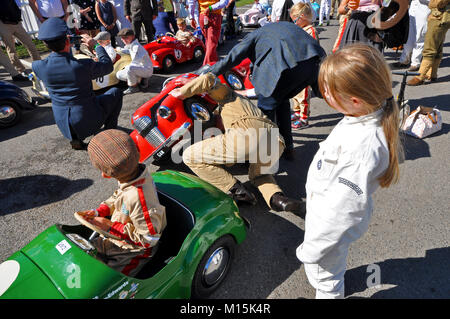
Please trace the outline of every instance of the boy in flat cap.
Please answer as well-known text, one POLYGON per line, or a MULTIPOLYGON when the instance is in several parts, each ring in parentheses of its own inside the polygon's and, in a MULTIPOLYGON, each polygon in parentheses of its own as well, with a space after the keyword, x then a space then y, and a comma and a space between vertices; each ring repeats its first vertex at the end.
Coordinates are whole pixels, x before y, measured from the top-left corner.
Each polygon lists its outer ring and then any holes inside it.
POLYGON ((81 212, 85 219, 95 226, 120 238, 120 240, 102 237, 96 238, 93 243, 97 250, 97 257, 101 259, 111 267, 129 276, 135 276, 155 253, 159 239, 166 225, 165 207, 160 205, 153 180, 145 165, 139 163, 139 153, 136 146, 130 136, 121 130, 105 130, 95 136, 89 143, 88 152, 92 164, 102 172, 102 176, 106 178, 114 178, 118 181, 119 187, 110 198, 101 203, 97 209, 81 212))
POLYGON ((140 91, 139 84, 142 80, 142 87, 148 87, 148 79, 153 75, 153 66, 149 54, 139 42, 132 29, 124 28, 119 31, 118 35, 124 43, 125 47, 119 51, 126 54, 130 54, 132 60, 130 64, 115 74, 117 78, 122 81, 127 81, 128 89, 123 92, 125 94, 132 94, 140 91))
MULTIPOLYGON (((98 62, 88 59, 75 59, 71 52, 71 44, 68 37, 68 27, 62 19, 56 18, 48 18, 40 27, 38 38, 43 41, 52 52, 46 59, 32 62, 32 68, 37 77, 44 82, 52 101, 52 108, 56 124, 65 138, 69 139, 73 149, 86 150, 86 145, 83 140, 99 131, 103 127, 107 129, 113 129, 117 127, 118 119, 122 106, 122 92, 117 88, 112 88, 103 94, 98 96, 94 94, 92 84, 93 79, 109 74, 113 71, 113 64, 103 47, 96 44, 95 51, 98 58, 98 62)), ((97 42, 88 37, 84 40, 92 45, 97 42)))
POLYGON ((190 81, 186 79, 186 83, 180 88, 174 90, 169 94, 180 99, 185 99, 205 92, 219 104, 219 111, 226 133, 197 142, 186 149, 183 154, 183 162, 200 177, 230 195, 238 203, 256 204, 256 199, 253 193, 249 190, 227 171, 222 166, 240 162, 249 161, 249 179, 260 191, 269 207, 275 211, 288 211, 300 214, 304 207, 304 203, 285 196, 272 175, 275 166, 285 147, 283 138, 278 133, 278 127, 271 121, 248 99, 239 95, 218 80, 216 76, 211 73, 206 73, 190 81))

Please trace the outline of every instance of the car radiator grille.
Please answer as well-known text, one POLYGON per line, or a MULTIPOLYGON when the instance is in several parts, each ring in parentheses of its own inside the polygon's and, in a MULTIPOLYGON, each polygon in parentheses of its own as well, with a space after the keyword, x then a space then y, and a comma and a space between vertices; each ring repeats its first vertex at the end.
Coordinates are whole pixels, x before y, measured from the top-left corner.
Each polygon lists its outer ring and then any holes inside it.
POLYGON ((153 147, 157 147, 163 143, 166 139, 165 137, 156 126, 149 131, 149 132, 145 137, 145 138, 153 147))

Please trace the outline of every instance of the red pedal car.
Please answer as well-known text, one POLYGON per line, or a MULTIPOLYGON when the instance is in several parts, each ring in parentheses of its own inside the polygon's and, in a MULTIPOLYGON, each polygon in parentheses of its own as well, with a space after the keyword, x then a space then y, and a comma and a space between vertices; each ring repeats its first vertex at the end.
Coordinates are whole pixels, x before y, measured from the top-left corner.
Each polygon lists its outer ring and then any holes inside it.
POLYGON ((164 72, 168 73, 172 71, 177 63, 181 63, 192 60, 196 62, 200 62, 203 61, 205 50, 205 45, 200 39, 196 38, 196 40, 188 46, 184 45, 173 36, 166 35, 143 46, 145 47, 150 57, 155 70, 161 70, 164 72))
POLYGON ((174 89, 182 86, 180 79, 197 77, 197 74, 189 73, 175 78, 167 84, 160 94, 149 100, 135 111, 132 117, 131 123, 135 129, 130 135, 136 144, 140 153, 140 162, 145 162, 149 163, 163 159, 170 155, 172 147, 176 144, 187 131, 192 131, 195 120, 201 122, 203 128, 214 126, 216 123, 216 119, 213 114, 213 110, 217 107, 217 103, 206 94, 196 96, 183 100, 178 99, 169 94, 174 89))
MULTIPOLYGON (((130 134, 137 146, 140 152, 140 162, 145 162, 149 163, 163 159, 170 155, 172 147, 181 140, 181 138, 187 131, 192 132, 193 130, 194 121, 199 121, 202 125, 202 129, 215 126, 222 130, 221 123, 213 114, 214 109, 217 107, 217 103, 207 94, 198 95, 184 100, 180 100, 168 94, 174 89, 182 86, 182 79, 187 78, 193 78, 208 71, 210 65, 205 65, 194 73, 189 73, 170 78, 165 81, 161 92, 137 109, 132 116, 132 124, 135 130, 130 134)), ((234 89, 240 90, 254 88, 250 81, 250 60, 246 59, 240 64, 224 74, 219 76, 222 83, 227 84, 234 89)))

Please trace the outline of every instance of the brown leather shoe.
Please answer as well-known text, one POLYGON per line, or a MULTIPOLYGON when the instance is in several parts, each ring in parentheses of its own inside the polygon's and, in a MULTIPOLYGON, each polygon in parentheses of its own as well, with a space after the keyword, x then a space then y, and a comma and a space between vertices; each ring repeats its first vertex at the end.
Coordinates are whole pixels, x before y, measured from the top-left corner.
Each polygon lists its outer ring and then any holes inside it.
POLYGON ((288 198, 282 192, 274 193, 270 199, 270 203, 271 209, 278 212, 283 211, 288 211, 293 213, 301 217, 305 217, 306 203, 300 200, 288 198))
POLYGON ((408 84, 406 85, 411 86, 418 86, 424 84, 424 80, 422 80, 416 77, 414 77, 406 83, 408 84))

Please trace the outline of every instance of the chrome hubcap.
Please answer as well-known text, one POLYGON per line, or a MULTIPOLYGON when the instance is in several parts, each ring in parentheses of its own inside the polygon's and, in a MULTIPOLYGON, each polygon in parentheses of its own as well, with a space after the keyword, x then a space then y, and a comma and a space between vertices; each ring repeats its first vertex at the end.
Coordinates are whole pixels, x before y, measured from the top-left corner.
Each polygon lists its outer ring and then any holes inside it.
POLYGON ((233 89, 238 90, 244 89, 243 88, 241 81, 237 78, 237 76, 233 74, 229 74, 227 78, 228 82, 229 82, 233 89))
POLYGON ((7 123, 11 122, 15 119, 16 115, 16 111, 11 107, 6 105, 4 106, 0 106, 0 122, 7 123))
POLYGON ((172 60, 169 58, 167 58, 165 63, 167 68, 170 68, 173 64, 172 60))
POLYGON ((218 282, 221 278, 225 272, 230 256, 229 252, 225 248, 221 247, 216 249, 210 257, 207 262, 204 269, 203 274, 203 278, 206 285, 211 286, 218 282))
POLYGON ((195 59, 196 58, 198 58, 202 56, 202 50, 198 49, 194 52, 195 59))
POLYGON ((191 113, 194 119, 200 121, 204 122, 205 121, 209 121, 210 119, 210 115, 207 109, 205 109, 202 105, 195 103, 194 102, 191 106, 191 113))

